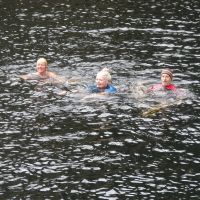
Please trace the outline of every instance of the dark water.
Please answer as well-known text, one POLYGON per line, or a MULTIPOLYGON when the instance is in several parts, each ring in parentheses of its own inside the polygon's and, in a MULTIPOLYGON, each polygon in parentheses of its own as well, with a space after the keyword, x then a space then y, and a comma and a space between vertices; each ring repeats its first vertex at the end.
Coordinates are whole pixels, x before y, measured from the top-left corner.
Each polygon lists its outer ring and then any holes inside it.
POLYGON ((199 1, 168 1, 120 0, 112 1, 78 0, 36 1, 26 0, 6 1, 0 0, 0 137, 0 199, 112 199, 199 199, 200 191, 200 155, 200 123, 199 118, 200 102, 199 95, 200 91, 199 68, 200 62, 199 45, 200 35, 199 16, 200 10, 199 1), (102 68, 106 66, 111 69, 114 85, 120 90, 117 95, 110 97, 87 97, 82 93, 69 93, 64 96, 58 95, 59 87, 50 85, 39 85, 34 82, 24 82, 18 79, 19 75, 34 71, 36 59, 41 56, 47 58, 51 70, 68 78, 74 78, 79 80, 79 84, 72 87, 82 89, 84 85, 93 83, 97 72, 102 68), (156 100, 140 98, 134 90, 134 84, 141 83, 151 84, 159 81, 160 71, 164 66, 172 68, 174 72, 174 84, 179 88, 183 88, 186 94, 182 102, 170 105, 143 116, 144 111, 148 110, 156 100))

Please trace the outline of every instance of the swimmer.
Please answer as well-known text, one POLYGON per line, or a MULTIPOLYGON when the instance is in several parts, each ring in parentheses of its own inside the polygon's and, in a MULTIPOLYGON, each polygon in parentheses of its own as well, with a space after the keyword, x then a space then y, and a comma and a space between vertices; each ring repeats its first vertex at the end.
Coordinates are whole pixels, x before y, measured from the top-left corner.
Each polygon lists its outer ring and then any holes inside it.
POLYGON ((96 81, 96 85, 90 86, 89 88, 89 92, 92 93, 108 94, 112 94, 117 92, 117 89, 113 86, 111 84, 111 76, 109 72, 108 68, 103 68, 98 74, 97 72, 96 81))
POLYGON ((168 68, 164 69, 161 72, 161 83, 156 84, 149 87, 146 92, 157 91, 169 91, 176 92, 176 90, 177 90, 175 86, 171 83, 173 78, 173 74, 171 70, 168 68))
POLYGON ((51 79, 53 83, 62 83, 64 82, 64 78, 61 78, 61 77, 57 75, 53 72, 48 71, 48 67, 47 60, 44 58, 39 58, 36 63, 36 72, 27 74, 28 75, 24 75, 20 76, 21 79, 26 80, 47 80, 51 79))
POLYGON ((168 68, 161 70, 161 83, 156 84, 149 87, 148 89, 144 90, 144 93, 148 93, 153 92, 156 96, 161 97, 162 97, 157 103, 159 104, 152 106, 146 110, 142 112, 142 116, 149 116, 153 115, 157 113, 162 109, 164 109, 170 106, 178 105, 182 103, 182 94, 183 94, 180 89, 177 89, 172 83, 173 75, 172 71, 168 68))

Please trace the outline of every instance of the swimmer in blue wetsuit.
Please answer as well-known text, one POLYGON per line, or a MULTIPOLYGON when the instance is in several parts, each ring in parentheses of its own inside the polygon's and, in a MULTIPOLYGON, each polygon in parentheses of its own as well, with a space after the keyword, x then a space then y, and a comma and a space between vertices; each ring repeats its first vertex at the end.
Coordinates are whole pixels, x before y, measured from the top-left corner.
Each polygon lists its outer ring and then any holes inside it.
POLYGON ((111 84, 111 76, 108 69, 106 68, 103 69, 97 74, 96 79, 96 85, 91 86, 87 89, 89 89, 89 92, 94 93, 108 94, 112 94, 117 92, 117 89, 113 86, 111 84))

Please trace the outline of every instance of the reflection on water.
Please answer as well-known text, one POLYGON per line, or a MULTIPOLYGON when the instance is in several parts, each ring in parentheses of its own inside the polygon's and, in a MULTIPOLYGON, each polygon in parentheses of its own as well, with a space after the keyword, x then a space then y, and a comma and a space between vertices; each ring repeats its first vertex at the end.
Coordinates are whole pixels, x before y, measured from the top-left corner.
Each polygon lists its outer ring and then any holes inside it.
POLYGON ((162 3, 154 1, 149 2, 141 0, 136 2, 126 0, 96 2, 92 0, 83 2, 78 0, 70 1, 41 1, 37 4, 33 1, 4 2, 0 0, 0 53, 1 57, 0 64, 0 134, 1 138, 0 153, 0 199, 159 199, 199 199, 199 134, 200 130, 199 117, 199 50, 198 43, 199 37, 198 26, 199 6, 198 1, 189 2, 185 1, 172 2, 164 1, 162 3), (46 57, 49 62, 50 70, 62 75, 67 79, 77 80, 68 88, 72 91, 78 90, 79 92, 68 92, 64 95, 58 95, 63 87, 49 84, 43 85, 33 81, 20 81, 19 75, 34 71, 35 61, 40 56, 46 57), (182 92, 182 99, 163 96, 145 96, 135 87, 139 84, 151 85, 160 81, 160 70, 164 67, 171 67, 174 72, 174 83, 182 92), (105 66, 111 69, 113 83, 119 91, 116 95, 108 96, 89 95, 85 93, 86 86, 93 83, 97 72, 105 66))

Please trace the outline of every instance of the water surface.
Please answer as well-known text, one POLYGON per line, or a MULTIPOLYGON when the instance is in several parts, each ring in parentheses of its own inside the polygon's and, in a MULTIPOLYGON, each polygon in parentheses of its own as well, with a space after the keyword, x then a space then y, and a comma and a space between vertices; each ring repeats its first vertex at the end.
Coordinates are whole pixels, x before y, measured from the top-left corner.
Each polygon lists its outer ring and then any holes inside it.
POLYGON ((115 1, 82 1, 78 0, 68 1, 57 0, 45 1, 17 1, 13 2, 0 0, 0 124, 1 128, 0 133, 1 142, 0 149, 0 199, 149 199, 198 199, 200 191, 199 154, 200 129, 199 116, 200 103, 199 96, 200 85, 199 80, 199 10, 199 1, 140 1, 119 0, 115 1), (20 75, 35 71, 35 63, 38 57, 46 57, 49 63, 49 69, 63 76, 67 79, 72 78, 78 80, 78 84, 70 87, 84 91, 86 86, 93 83, 97 72, 106 65, 111 71, 114 85, 118 88, 118 94, 108 97, 89 97, 82 93, 68 93, 63 96, 58 95, 59 87, 51 85, 41 85, 35 82, 25 82, 18 79, 20 75), (163 67, 170 67, 174 72, 174 84, 185 91, 185 95, 181 103, 176 102, 147 115, 142 114, 167 99, 141 98, 134 89, 136 84, 141 83, 148 85, 159 82, 160 72, 163 67))

